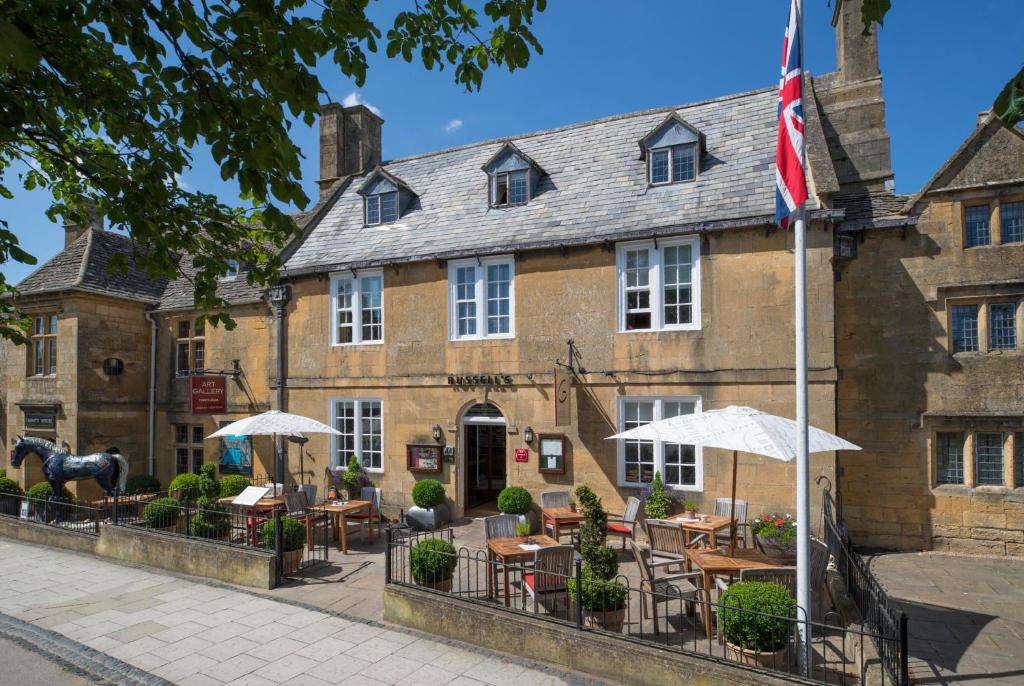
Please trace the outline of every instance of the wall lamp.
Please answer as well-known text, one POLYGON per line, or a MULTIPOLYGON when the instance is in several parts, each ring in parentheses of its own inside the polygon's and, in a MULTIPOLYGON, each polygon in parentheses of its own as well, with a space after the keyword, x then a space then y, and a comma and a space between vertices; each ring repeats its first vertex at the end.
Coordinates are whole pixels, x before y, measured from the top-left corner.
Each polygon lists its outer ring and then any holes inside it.
POLYGON ((527 426, 524 431, 524 439, 527 444, 532 444, 534 440, 535 436, 533 428, 531 426, 527 426))
POLYGON ((440 442, 443 437, 443 430, 439 423, 435 423, 432 428, 432 436, 435 441, 440 442))

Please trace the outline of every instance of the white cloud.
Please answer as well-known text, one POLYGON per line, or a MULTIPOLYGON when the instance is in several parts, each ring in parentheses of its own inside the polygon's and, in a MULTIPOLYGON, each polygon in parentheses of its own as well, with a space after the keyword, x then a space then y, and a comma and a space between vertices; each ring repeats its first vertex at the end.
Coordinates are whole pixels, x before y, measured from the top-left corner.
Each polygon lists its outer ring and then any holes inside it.
POLYGON ((453 119, 448 122, 445 126, 445 132, 450 133, 456 131, 462 127, 464 122, 460 119, 453 119))
POLYGON ((180 189, 184 190, 188 190, 190 187, 188 183, 184 179, 181 174, 175 172, 174 179, 176 184, 180 189))
POLYGON ((359 92, 354 91, 350 93, 343 99, 342 104, 345 107, 351 107, 357 105, 363 105, 379 116, 381 115, 380 109, 369 103, 365 100, 359 92))

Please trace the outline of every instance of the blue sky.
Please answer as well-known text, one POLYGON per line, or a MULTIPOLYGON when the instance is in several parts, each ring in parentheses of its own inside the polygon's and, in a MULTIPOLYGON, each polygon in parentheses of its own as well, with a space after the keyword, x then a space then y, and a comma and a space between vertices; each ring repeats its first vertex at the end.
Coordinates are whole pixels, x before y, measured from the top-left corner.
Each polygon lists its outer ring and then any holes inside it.
MULTIPOLYGON (((650 0, 625 3, 611 0, 553 0, 534 28, 546 51, 524 71, 508 74, 491 68, 480 93, 466 93, 452 81, 452 71, 427 73, 420 67, 372 55, 367 83, 359 90, 327 63, 320 68, 319 75, 334 100, 361 100, 378 109, 385 120, 383 138, 384 158, 394 158, 500 136, 564 125, 613 114, 704 99, 776 84, 788 0, 650 0)), ((898 192, 907 193, 918 189, 971 131, 978 111, 988 108, 1003 85, 1024 63, 1024 13, 1005 0, 927 0, 896 0, 880 36, 881 63, 898 192)), ((11 200, 0 200, 0 217, 8 220, 25 247, 43 262, 63 247, 63 230, 43 216, 50 199, 46 192, 20 192, 11 200)), ((828 0, 805 0, 806 68, 820 75, 835 68, 835 45, 828 0)), ((202 150, 196 153, 194 167, 182 176, 188 186, 217 192, 225 202, 234 203, 237 195, 202 150)), ((296 124, 292 134, 306 155, 302 171, 309 197, 316 197, 317 128, 296 124)), ((373 8, 380 19, 412 2, 386 0, 373 8)), ((6 263, 4 273, 16 283, 32 268, 6 263)))

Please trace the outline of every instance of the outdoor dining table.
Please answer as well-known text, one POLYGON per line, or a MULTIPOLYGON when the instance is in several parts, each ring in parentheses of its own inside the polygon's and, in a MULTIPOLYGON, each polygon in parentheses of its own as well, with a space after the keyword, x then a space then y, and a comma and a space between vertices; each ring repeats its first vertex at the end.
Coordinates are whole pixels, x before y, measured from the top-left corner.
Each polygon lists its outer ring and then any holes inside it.
POLYGON ((692 549, 687 548, 686 552, 687 558, 686 565, 688 573, 695 564, 702 573, 702 590, 705 604, 703 613, 706 636, 711 637, 712 628, 710 591, 714 583, 714 577, 720 575, 732 577, 738 576, 743 569, 769 568, 777 567, 777 562, 755 549, 735 549, 733 558, 719 548, 692 549))
POLYGON ((724 528, 731 527, 736 521, 725 515, 703 515, 697 512, 695 518, 688 518, 684 515, 669 518, 669 521, 679 523, 684 532, 684 542, 687 547, 691 544, 691 534, 707 534, 711 548, 717 548, 716 532, 724 528))
POLYGON ((344 554, 348 554, 347 545, 347 529, 345 520, 346 516, 356 513, 362 510, 366 510, 368 514, 368 542, 373 544, 373 505, 372 501, 354 500, 334 502, 328 501, 313 508, 323 512, 332 517, 335 528, 335 536, 338 540, 338 550, 344 554))
POLYGON ((564 527, 577 527, 584 518, 583 514, 567 507, 556 507, 550 508, 542 509, 542 516, 545 525, 552 521, 553 537, 556 541, 560 540, 560 530, 564 527))
MULTIPOLYGON (((523 564, 534 559, 535 549, 522 547, 528 545, 528 537, 515 537, 513 538, 492 538, 487 541, 487 557, 488 561, 487 582, 487 598, 493 597, 498 564, 502 565, 503 573, 505 606, 509 607, 511 603, 509 585, 509 566, 516 564, 523 564)), ((543 548, 560 545, 557 540, 546 535, 535 535, 534 540, 534 545, 543 548)))
MULTIPOLYGON (((283 497, 266 497, 262 498, 253 505, 234 505, 235 496, 230 496, 217 499, 217 503, 221 505, 238 507, 239 509, 246 510, 250 513, 246 518, 247 539, 250 545, 255 546, 257 537, 257 527, 261 524, 252 513, 263 513, 268 512, 272 513, 279 508, 284 508, 285 502, 283 497)), ((309 533, 307 523, 307 539, 309 533)))

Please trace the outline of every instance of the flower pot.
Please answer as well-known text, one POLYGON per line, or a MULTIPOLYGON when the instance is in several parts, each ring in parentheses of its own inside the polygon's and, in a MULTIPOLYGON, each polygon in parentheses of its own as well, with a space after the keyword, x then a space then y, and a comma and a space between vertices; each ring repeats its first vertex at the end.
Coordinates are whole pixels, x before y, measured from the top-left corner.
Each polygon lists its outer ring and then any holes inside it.
POLYGON ((302 558, 303 550, 300 548, 295 550, 287 551, 283 552, 283 573, 286 574, 293 573, 298 571, 302 558))
MULTIPOLYGON (((527 524, 531 527, 529 530, 531 534, 537 530, 538 524, 538 517, 532 510, 524 514, 515 514, 518 518, 518 524, 527 524)), ((501 512, 502 516, 509 513, 501 512)))
POLYGON ((789 668, 789 646, 784 646, 775 652, 757 651, 726 642, 726 646, 731 659, 742 664, 778 670, 783 670, 789 668))
POLYGON ((781 566, 785 566, 795 564, 796 552, 796 538, 792 539, 781 544, 779 539, 770 537, 768 538, 755 534, 755 540, 758 546, 767 556, 783 563, 781 566))
POLYGON ((447 504, 443 503, 430 508, 421 508, 417 506, 413 506, 407 511, 406 518, 406 523, 415 530, 435 530, 441 528, 451 520, 450 511, 447 504))
POLYGON ((332 501, 339 499, 339 495, 337 489, 334 487, 330 487, 327 492, 327 499, 332 501))
POLYGON ((624 623, 626 610, 624 606, 622 609, 603 612, 599 611, 593 611, 583 610, 583 617, 584 624, 589 627, 596 628, 615 633, 621 633, 624 623))
POLYGON ((451 592, 453 583, 452 577, 447 579, 434 582, 417 582, 417 585, 428 588, 444 592, 451 592))

